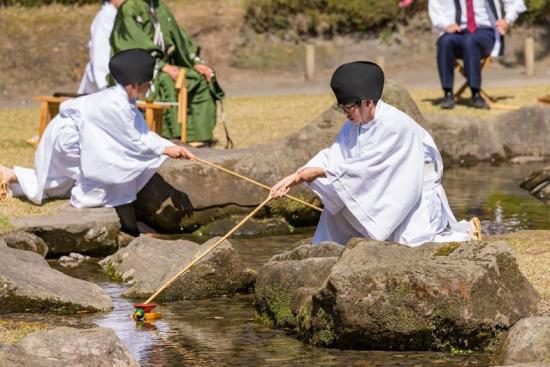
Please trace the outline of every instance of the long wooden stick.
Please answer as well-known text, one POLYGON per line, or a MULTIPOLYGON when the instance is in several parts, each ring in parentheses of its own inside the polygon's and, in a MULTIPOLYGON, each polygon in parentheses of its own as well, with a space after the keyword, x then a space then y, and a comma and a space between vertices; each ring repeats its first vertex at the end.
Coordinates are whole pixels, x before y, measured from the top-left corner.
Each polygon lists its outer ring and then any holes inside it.
POLYGON ((149 303, 155 298, 164 290, 169 286, 180 276, 188 270, 199 261, 207 255, 217 246, 225 240, 239 228, 248 220, 254 216, 257 212, 269 202, 273 198, 269 195, 263 202, 244 218, 224 236, 220 239, 213 245, 207 250, 194 260, 161 286, 158 290, 145 301, 145 304, 149 303))
MULTIPOLYGON (((196 157, 197 161, 204 164, 215 168, 232 175, 254 184, 267 190, 271 190, 271 187, 268 186, 255 180, 242 175, 238 173, 221 166, 204 160, 200 158, 196 157)), ((322 212, 324 210, 320 208, 303 200, 288 194, 284 196, 311 208, 318 211, 322 212)))

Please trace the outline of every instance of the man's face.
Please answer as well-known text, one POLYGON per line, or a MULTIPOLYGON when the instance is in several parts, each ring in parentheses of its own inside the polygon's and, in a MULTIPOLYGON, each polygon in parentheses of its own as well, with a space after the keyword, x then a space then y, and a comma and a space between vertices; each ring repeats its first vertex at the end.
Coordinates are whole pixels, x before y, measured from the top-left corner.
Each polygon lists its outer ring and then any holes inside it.
POLYGON ((363 100, 344 105, 339 106, 339 108, 346 116, 349 120, 355 124, 358 124, 371 121, 374 116, 374 103, 370 100, 363 100))

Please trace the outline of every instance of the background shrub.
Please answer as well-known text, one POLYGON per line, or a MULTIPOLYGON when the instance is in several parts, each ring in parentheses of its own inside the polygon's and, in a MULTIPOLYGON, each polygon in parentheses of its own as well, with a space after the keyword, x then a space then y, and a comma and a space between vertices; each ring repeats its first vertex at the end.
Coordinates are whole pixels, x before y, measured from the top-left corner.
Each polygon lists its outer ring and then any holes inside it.
MULTIPOLYGON (((380 28, 390 23, 403 22, 416 13, 425 13, 426 18, 428 0, 416 0, 409 8, 401 9, 397 6, 398 0, 248 0, 246 11, 246 24, 259 33, 272 33, 282 35, 284 31, 286 36, 329 36, 340 34, 363 32, 380 28)), ((519 21, 523 23, 544 23, 550 21, 550 0, 525 0, 528 8, 527 12, 522 15, 519 21)))

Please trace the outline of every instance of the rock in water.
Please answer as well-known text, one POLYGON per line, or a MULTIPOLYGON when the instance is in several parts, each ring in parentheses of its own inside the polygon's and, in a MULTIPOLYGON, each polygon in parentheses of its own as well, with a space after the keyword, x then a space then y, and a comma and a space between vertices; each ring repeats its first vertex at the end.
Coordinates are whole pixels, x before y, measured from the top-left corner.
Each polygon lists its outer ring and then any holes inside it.
POLYGON ((310 254, 301 259, 288 254, 273 258, 262 268, 257 277, 256 296, 257 310, 263 318, 269 318, 276 325, 295 327, 300 336, 316 345, 358 349, 406 350, 457 349, 483 349, 489 347, 499 332, 510 328, 517 320, 534 314, 539 295, 518 269, 513 253, 504 242, 428 244, 415 248, 363 239, 353 239, 346 247, 342 254, 329 269, 319 273, 319 267, 311 267, 307 263, 320 260, 310 254), (269 297, 264 289, 284 290, 284 297, 269 297), (313 273, 316 280, 302 286, 302 279, 309 279, 313 273), (293 287, 286 274, 291 274, 297 285, 293 287), (291 322, 280 321, 277 315, 283 315, 291 322))
POLYGON ((0 310, 0 314, 18 312, 29 312, 67 314, 79 312, 88 312, 107 311, 112 308, 111 298, 98 286, 92 283, 71 277, 51 268, 42 256, 32 252, 13 249, 8 247, 0 247, 0 310))
POLYGON ((550 317, 531 317, 522 319, 515 324, 509 331, 496 356, 496 363, 504 365, 535 362, 544 363, 542 362, 550 363, 550 317))
POLYGON ((23 231, 11 231, 0 234, 0 238, 4 240, 9 247, 22 250, 31 251, 39 254, 45 257, 48 252, 48 247, 44 241, 39 237, 31 233, 23 231))
MULTIPOLYGON (((185 240, 168 241, 141 236, 125 247, 100 262, 107 274, 113 278, 132 285, 124 296, 134 298, 146 298, 153 294, 161 285, 212 245, 219 238, 214 238, 201 245, 185 240)), ((200 299, 234 294, 238 292, 247 292, 249 288, 253 286, 254 276, 252 272, 246 269, 240 257, 228 241, 225 241, 187 272, 178 278, 167 290, 160 294, 157 299, 162 300, 200 299)))
POLYGON ((76 252, 92 256, 103 256, 114 253, 118 248, 117 239, 120 228, 120 223, 114 208, 97 208, 77 209, 68 207, 63 209, 60 213, 49 216, 37 216, 12 219, 12 223, 17 229, 32 233, 43 239, 49 248, 49 255, 54 256, 66 255, 72 252, 76 252))
POLYGON ((544 202, 548 205, 550 205, 550 166, 546 166, 543 170, 535 172, 530 175, 520 185, 523 189, 528 190, 531 194, 544 202))
POLYGON ((344 247, 334 243, 327 242, 314 246, 308 244, 300 246, 295 249, 273 257, 262 268, 257 274, 255 293, 255 303, 257 314, 265 325, 287 328, 297 328, 297 318, 302 306, 308 302, 311 297, 321 285, 338 259, 344 247))
POLYGON ((83 367, 93 366, 102 367, 139 367, 139 365, 128 351, 122 342, 111 329, 98 327, 89 329, 77 329, 66 327, 60 327, 55 329, 46 331, 37 331, 30 334, 14 346, 0 346, 0 367, 5 362, 12 367, 41 367, 60 366, 83 367))

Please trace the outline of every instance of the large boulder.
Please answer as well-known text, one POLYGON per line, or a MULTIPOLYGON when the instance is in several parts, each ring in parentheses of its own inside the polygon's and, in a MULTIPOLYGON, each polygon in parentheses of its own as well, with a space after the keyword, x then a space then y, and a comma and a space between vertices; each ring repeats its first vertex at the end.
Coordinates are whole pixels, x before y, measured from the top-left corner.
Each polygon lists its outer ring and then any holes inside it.
POLYGON ((505 365, 521 363, 545 362, 550 364, 550 317, 531 317, 522 319, 515 324, 510 330, 496 355, 495 363, 505 365))
POLYGON ((0 313, 29 312, 65 314, 85 312, 109 311, 112 307, 111 298, 98 286, 83 280, 73 278, 51 268, 42 256, 32 252, 19 250, 0 246, 0 305, 0 313))
POLYGON ((39 254, 45 257, 48 252, 48 248, 45 242, 39 237, 31 233, 23 231, 11 231, 9 232, 1 233, 0 237, 4 240, 8 247, 22 250, 31 251, 39 254))
POLYGON ((102 367, 138 367, 139 365, 112 329, 98 327, 89 329, 77 329, 66 327, 61 327, 46 331, 35 331, 13 346, 0 346, 0 366, 23 367, 32 367, 68 366, 81 367, 95 366, 102 367))
POLYGON ((255 305, 257 312, 257 317, 266 325, 293 329, 297 327, 297 317, 301 308, 322 284, 345 247, 334 243, 327 242, 314 246, 305 244, 279 255, 272 257, 269 262, 264 265, 257 275, 255 293, 255 305))
MULTIPOLYGON (((158 230, 177 232, 183 227, 194 230, 216 218, 224 217, 233 214, 242 214, 248 212, 263 201, 267 195, 267 191, 226 173, 200 163, 181 160, 168 160, 158 171, 163 180, 155 180, 154 186, 138 198, 137 204, 139 217, 158 230), (179 209, 182 205, 181 200, 185 200, 174 193, 168 198, 166 193, 175 189, 187 193, 195 209, 194 215, 190 218, 184 218, 179 209), (207 188, 209 195, 204 195, 207 188)), ((268 185, 273 184, 305 163, 319 151, 333 142, 345 119, 343 115, 331 107, 317 118, 297 132, 271 144, 259 145, 248 149, 226 150, 201 149, 198 153, 202 159, 212 162, 268 185)), ((292 225, 317 224, 319 213, 304 206, 288 200, 276 200, 271 203, 264 213, 284 216, 292 225)), ((386 84, 383 99, 401 109, 420 122, 424 120, 415 103, 405 89, 390 81, 386 84)), ((302 184, 295 191, 296 195, 310 202, 314 200, 314 195, 302 184)))
POLYGON ((489 160, 496 157, 510 158, 518 156, 550 156, 550 146, 547 142, 550 138, 550 108, 546 108, 532 106, 505 113, 488 120, 440 113, 427 116, 427 121, 425 126, 432 135, 443 155, 448 157, 453 161, 459 161, 464 158, 471 157, 481 160, 489 160))
POLYGON ((548 166, 543 169, 532 173, 521 183, 520 187, 530 192, 534 196, 546 203, 548 205, 550 205, 550 166, 548 166))
POLYGON ((12 219, 12 225, 18 230, 29 232, 43 239, 49 249, 49 256, 58 256, 76 252, 92 256, 103 256, 114 253, 118 248, 117 240, 120 224, 117 214, 113 208, 99 208, 77 209, 67 206, 59 212, 49 216, 33 216, 12 219))
MULTIPOLYGON (((279 274, 293 273, 293 279, 307 278, 309 269, 286 259, 274 257, 262 268, 257 277, 256 298, 257 309, 261 316, 273 319, 274 324, 294 327, 300 336, 314 344, 342 348, 419 350, 459 348, 464 349, 484 349, 490 347, 501 330, 509 329, 518 319, 534 315, 539 295, 518 269, 513 253, 504 242, 428 244, 415 248, 363 239, 354 239, 349 242, 341 255, 322 279, 317 279, 305 296, 296 289, 288 288, 288 278, 279 274), (291 306, 282 303, 284 310, 277 313, 287 315, 290 323, 282 323, 267 310, 277 306, 261 292, 263 288, 290 290, 285 299, 293 300, 299 295, 300 304, 291 306)), ((307 257, 298 262, 312 261, 307 257)))
MULTIPOLYGON (((141 236, 127 246, 116 253, 102 260, 100 264, 109 276, 116 280, 120 280, 132 286, 122 296, 133 298, 148 298, 169 279, 213 244, 219 238, 214 238, 201 245, 190 241, 182 240, 168 241, 141 236)), ((228 241, 225 241, 188 271, 181 276, 169 287, 159 295, 158 299, 166 301, 188 299, 198 299, 215 297, 234 294, 238 292, 246 292, 253 286, 254 274, 246 269, 240 257, 228 241)))

